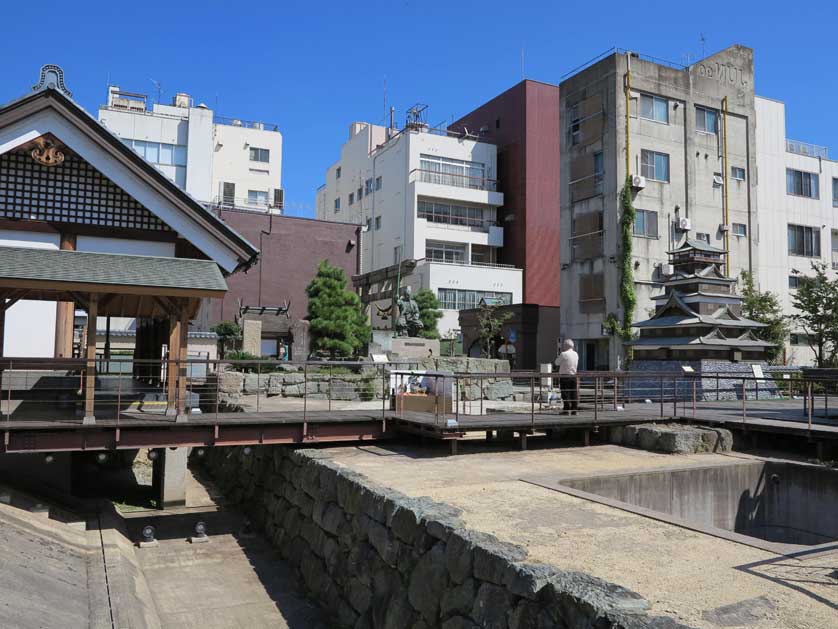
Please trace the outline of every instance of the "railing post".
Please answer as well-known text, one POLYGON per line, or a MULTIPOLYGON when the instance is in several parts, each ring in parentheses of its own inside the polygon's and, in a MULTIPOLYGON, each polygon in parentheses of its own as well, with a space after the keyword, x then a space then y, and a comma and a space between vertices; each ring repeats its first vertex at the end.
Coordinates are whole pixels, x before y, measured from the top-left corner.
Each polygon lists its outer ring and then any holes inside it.
POLYGON ((388 386, 386 380, 386 371, 384 366, 382 363, 381 367, 382 379, 382 420, 384 420, 386 416, 386 400, 388 396, 388 386))
POLYGON ((697 385, 696 380, 697 379, 693 378, 692 385, 692 410, 693 418, 697 417, 696 416, 696 395, 697 385))
POLYGON ((678 415, 677 408, 677 375, 673 379, 673 405, 674 409, 673 416, 675 419, 678 415))
POLYGON ((456 389, 455 412, 455 419, 459 425, 459 409, 460 387, 460 378, 455 373, 456 385, 456 389))
POLYGON ((660 417, 663 418, 664 416, 664 384, 663 377, 661 374, 660 379, 660 417))
POLYGON ((7 386, 8 384, 7 399, 7 406, 6 421, 10 423, 12 408, 11 402, 12 392, 12 383, 13 373, 12 375, 13 362, 9 360, 7 373, 8 379, 7 386))
MULTIPOLYGON (((121 396, 122 374, 121 364, 117 375, 117 395, 116 414, 116 418, 117 424, 119 424, 121 413, 121 396)), ((120 365, 120 360, 116 363, 120 365)))
POLYGON ((479 376, 480 388, 480 414, 482 417, 483 413, 483 404, 484 392, 483 394, 484 387, 484 383, 483 376, 481 375, 479 376))
POLYGON ((332 407, 332 378, 333 372, 331 363, 329 363, 329 370, 328 379, 329 377, 328 386, 328 410, 331 411, 332 407))
POLYGON ((257 382, 256 393, 257 397, 256 402, 256 413, 260 412, 260 400, 261 378, 261 362, 257 362, 257 382))
POLYGON ((307 396, 308 392, 307 381, 307 362, 304 365, 304 383, 303 396, 303 413, 304 433, 304 437, 306 433, 307 406, 307 396))
POLYGON ((534 428, 534 410, 535 406, 534 393, 534 381, 532 377, 530 379, 531 388, 530 386, 531 392, 530 390, 531 396, 531 428, 535 429, 534 428))
POLYGON ((221 364, 217 362, 216 367, 216 386, 214 406, 215 412, 216 422, 218 418, 219 409, 220 387, 220 381, 222 373, 221 364))
POLYGON ((599 378, 598 376, 594 378, 595 391, 594 408, 594 420, 596 423, 598 419, 599 395, 599 378))
POLYGON ((614 411, 618 411, 618 377, 615 373, 614 380, 614 384, 613 391, 614 399, 613 401, 614 411))
POLYGON ((742 408, 743 424, 745 424, 747 416, 746 403, 747 399, 747 395, 746 384, 743 377, 742 386, 742 408))
POLYGON ((808 424, 808 428, 811 432, 812 426, 812 417, 813 395, 812 384, 810 380, 807 383, 806 399, 807 413, 808 424))

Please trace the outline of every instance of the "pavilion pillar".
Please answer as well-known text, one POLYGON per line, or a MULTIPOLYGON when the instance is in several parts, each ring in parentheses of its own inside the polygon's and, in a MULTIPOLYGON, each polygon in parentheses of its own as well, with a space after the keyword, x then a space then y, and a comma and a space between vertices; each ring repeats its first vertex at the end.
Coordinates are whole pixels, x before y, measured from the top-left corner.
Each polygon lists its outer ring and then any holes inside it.
POLYGON ((189 320, 185 308, 181 311, 179 325, 180 338, 179 347, 179 362, 177 372, 177 421, 186 421, 187 417, 187 381, 188 371, 187 367, 188 353, 188 332, 189 320))
POLYGON ((0 302, 0 358, 4 357, 4 349, 5 327, 6 305, 6 299, 2 297, 2 302, 0 302))
POLYGON ((95 399, 96 355, 96 325, 98 310, 98 294, 91 294, 89 302, 88 313, 86 343, 86 366, 85 385, 84 389, 85 395, 85 411, 83 421, 84 424, 91 424, 95 423, 94 403, 95 399))
POLYGON ((181 321, 179 315, 172 315, 169 320, 169 330, 168 353, 167 374, 166 391, 167 407, 166 414, 170 416, 179 414, 178 387, 179 374, 178 363, 180 356, 181 332, 181 321))
MULTIPOLYGON (((73 338, 75 315, 75 304, 72 302, 60 301, 56 305, 56 318, 55 337, 54 356, 57 358, 72 358, 73 352, 73 338)), ((74 234, 61 233, 59 249, 74 251, 76 248, 76 238, 74 234)))

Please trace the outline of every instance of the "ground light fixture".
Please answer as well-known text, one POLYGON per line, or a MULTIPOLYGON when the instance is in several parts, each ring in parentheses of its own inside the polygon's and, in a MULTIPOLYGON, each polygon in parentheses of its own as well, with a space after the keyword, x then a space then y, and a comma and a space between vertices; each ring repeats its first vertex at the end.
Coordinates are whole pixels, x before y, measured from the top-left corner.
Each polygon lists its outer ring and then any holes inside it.
POLYGON ((194 527, 194 536, 191 537, 189 541, 192 543, 204 543, 208 541, 208 537, 206 531, 206 525, 204 521, 197 521, 194 527))
POLYGON ((195 451, 196 456, 201 457, 205 456, 206 452, 207 451, 203 448, 197 448, 195 451))
POLYGON ((108 457, 107 453, 101 452, 96 455, 96 459, 98 463, 102 464, 106 462, 108 458, 108 457))
POLYGON ((250 446, 245 446, 242 451, 245 456, 249 456, 252 452, 252 447, 250 446))
POLYGON ((156 460, 159 456, 158 450, 150 449, 147 454, 147 458, 152 461, 156 460))
POLYGON ((55 457, 53 453, 48 453, 44 455, 44 463, 47 464, 51 464, 55 461, 55 457))
POLYGON ((154 547, 158 545, 155 535, 156 531, 155 527, 151 525, 145 525, 141 530, 141 539, 138 545, 142 548, 149 547, 154 547))

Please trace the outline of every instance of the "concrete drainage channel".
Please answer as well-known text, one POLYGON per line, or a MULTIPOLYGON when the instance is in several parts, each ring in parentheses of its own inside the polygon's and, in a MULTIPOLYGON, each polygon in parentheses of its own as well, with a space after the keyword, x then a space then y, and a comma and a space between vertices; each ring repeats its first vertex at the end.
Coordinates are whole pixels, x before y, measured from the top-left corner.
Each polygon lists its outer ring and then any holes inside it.
POLYGON ((731 456, 731 464, 708 467, 671 468, 649 472, 558 478, 528 478, 524 481, 553 490, 778 554, 793 555, 804 551, 808 554, 834 549, 838 533, 838 471, 816 465, 731 456))
POLYGON ((281 447, 257 447, 245 455, 240 447, 209 452, 203 463, 230 500, 240 503, 297 574, 307 593, 331 616, 334 627, 404 629, 495 627, 518 629, 526 627, 668 627, 684 627, 670 618, 649 615, 647 601, 630 590, 583 573, 560 570, 550 565, 528 563, 526 549, 465 528, 455 508, 424 498, 413 498, 374 484, 361 475, 341 467, 316 450, 297 450, 281 447))

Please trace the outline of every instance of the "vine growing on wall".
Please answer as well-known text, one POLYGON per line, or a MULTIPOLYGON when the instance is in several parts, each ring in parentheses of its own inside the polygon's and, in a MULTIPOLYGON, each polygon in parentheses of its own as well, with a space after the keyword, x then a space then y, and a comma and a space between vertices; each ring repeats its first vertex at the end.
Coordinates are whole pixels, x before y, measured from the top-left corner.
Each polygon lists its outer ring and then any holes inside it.
MULTIPOLYGON (((632 259, 633 233, 635 218, 635 210, 632 203, 631 187, 631 176, 628 175, 620 195, 621 220, 620 224, 621 238, 620 265, 620 299, 623 310, 622 324, 619 333, 622 337, 628 339, 632 337, 631 326, 633 321, 637 299, 635 291, 632 259)), ((616 316, 612 324, 616 324, 616 316)))

